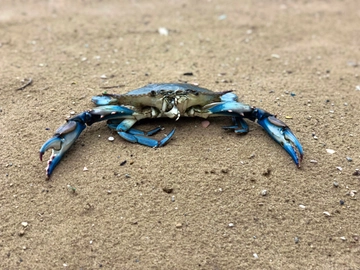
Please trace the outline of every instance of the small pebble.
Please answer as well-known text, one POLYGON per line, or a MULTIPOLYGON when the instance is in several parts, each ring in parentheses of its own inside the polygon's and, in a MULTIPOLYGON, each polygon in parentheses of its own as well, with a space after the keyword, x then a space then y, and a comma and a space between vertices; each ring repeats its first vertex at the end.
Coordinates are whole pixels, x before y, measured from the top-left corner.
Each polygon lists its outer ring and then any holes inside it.
POLYGON ((258 259, 259 258, 257 254, 255 253, 253 253, 253 255, 254 259, 258 259))
POLYGON ((293 92, 291 92, 290 94, 291 96, 295 96, 297 95, 293 92))
POLYGON ((345 203, 345 201, 341 200, 340 201, 340 205, 344 205, 345 203))
POLYGON ((234 227, 234 223, 229 223, 228 226, 230 227, 234 227))
POLYGON ((262 196, 266 196, 267 194, 267 190, 262 190, 261 193, 262 196))
POLYGON ((89 168, 85 167, 84 166, 83 171, 88 171, 88 169, 89 168))
POLYGON ((108 139, 108 141, 112 141, 110 142, 114 141, 114 137, 110 136, 108 139))
POLYGON ((172 202, 175 202, 175 196, 172 196, 171 199, 172 202))
POLYGON ((106 79, 108 77, 104 74, 99 77, 102 79, 106 79))
POLYGON ((203 128, 207 128, 210 124, 210 121, 204 120, 206 121, 202 121, 201 124, 203 128))
POLYGON ((158 33, 163 36, 168 36, 169 34, 169 32, 167 28, 163 27, 159 27, 158 29, 158 33))
POLYGON ((301 209, 305 209, 307 207, 303 205, 299 205, 299 206, 301 209))
POLYGON ((326 149, 327 153, 332 154, 336 153, 335 152, 335 150, 330 149, 326 149))
POLYGON ((315 160, 310 160, 310 163, 319 163, 315 160))
POLYGON ((28 222, 21 222, 21 224, 23 227, 27 227, 28 226, 28 222))
POLYGON ((327 216, 331 216, 332 215, 328 212, 326 211, 322 213, 327 216))
POLYGON ((348 157, 346 157, 346 158, 348 162, 352 162, 353 161, 352 158, 348 157))
POLYGON ((350 196, 353 197, 354 197, 357 192, 356 190, 351 190, 349 193, 350 196))
POLYGON ((128 174, 125 174, 126 179, 127 178, 131 178, 132 177, 128 174))
POLYGON ((342 171, 342 167, 335 167, 340 171, 342 171))
POLYGON ((336 187, 340 186, 339 185, 339 183, 337 182, 333 182, 333 186, 336 187))
POLYGON ((121 162, 120 165, 121 166, 125 165, 127 161, 125 160, 121 162))
POLYGON ((299 243, 299 239, 300 238, 296 237, 294 239, 295 244, 299 243))
POLYGON ((274 58, 275 58, 279 59, 280 57, 280 55, 276 54, 271 54, 271 57, 274 58))
POLYGON ((25 231, 24 230, 20 230, 18 234, 19 236, 23 236, 25 233, 25 231))
POLYGON ((177 223, 176 226, 176 228, 181 228, 183 226, 182 223, 177 223))
POLYGON ((360 85, 357 85, 355 89, 358 91, 360 91, 360 85))
POLYGON ((346 241, 346 238, 344 237, 340 237, 341 240, 346 241))

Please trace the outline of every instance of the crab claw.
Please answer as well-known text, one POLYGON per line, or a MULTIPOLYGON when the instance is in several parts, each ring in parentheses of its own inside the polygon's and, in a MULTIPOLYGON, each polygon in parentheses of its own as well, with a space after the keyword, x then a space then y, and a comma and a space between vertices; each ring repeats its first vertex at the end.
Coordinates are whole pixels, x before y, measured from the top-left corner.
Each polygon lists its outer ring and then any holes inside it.
POLYGON ((64 155, 65 153, 77 139, 82 131, 85 129, 86 125, 77 121, 69 120, 68 122, 56 130, 54 136, 45 142, 40 149, 40 158, 41 162, 45 151, 51 148, 52 149, 52 153, 47 163, 46 172, 47 177, 49 178, 53 171, 64 155))
POLYGON ((253 110, 256 115, 257 123, 263 127, 272 138, 282 146, 285 150, 292 158, 299 169, 303 158, 303 148, 298 140, 287 125, 282 121, 278 119, 273 115, 263 110, 257 108, 253 110))

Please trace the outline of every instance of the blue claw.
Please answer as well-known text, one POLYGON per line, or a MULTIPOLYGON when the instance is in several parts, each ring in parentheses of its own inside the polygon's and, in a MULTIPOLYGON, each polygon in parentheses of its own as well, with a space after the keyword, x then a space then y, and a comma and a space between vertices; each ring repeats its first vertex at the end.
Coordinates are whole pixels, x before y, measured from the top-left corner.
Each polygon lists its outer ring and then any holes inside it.
POLYGON ((254 109, 253 114, 255 114, 255 118, 257 119, 257 123, 262 126, 273 139, 281 145, 292 158, 296 165, 300 168, 301 162, 303 158, 303 149, 300 143, 290 129, 285 123, 278 119, 274 116, 263 110, 256 108, 258 109, 254 109))
POLYGON ((48 178, 49 178, 55 168, 62 158, 66 152, 76 140, 84 129, 85 129, 86 125, 82 123, 70 120, 62 126, 55 132, 54 136, 45 142, 40 149, 40 158, 41 162, 45 151, 51 148, 52 152, 50 159, 48 161, 48 165, 46 169, 46 174, 48 178))

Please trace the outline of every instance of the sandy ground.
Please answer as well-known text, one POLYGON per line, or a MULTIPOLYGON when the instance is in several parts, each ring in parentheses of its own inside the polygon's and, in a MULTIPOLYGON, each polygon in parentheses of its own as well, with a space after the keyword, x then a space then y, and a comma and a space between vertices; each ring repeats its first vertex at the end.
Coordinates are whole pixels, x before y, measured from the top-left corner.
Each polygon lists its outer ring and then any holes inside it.
POLYGON ((358 0, 330 1, 227 1, 14 1, 1 1, 0 22, 0 185, 0 269, 233 269, 360 269, 360 234, 359 207, 360 177, 352 175, 360 165, 359 138, 360 132, 359 121, 360 81, 360 4, 358 0), (91 107, 91 96, 102 93, 104 86, 125 85, 109 91, 124 93, 152 82, 181 82, 186 81, 217 91, 233 89, 244 102, 267 110, 286 122, 303 144, 305 155, 301 169, 297 169, 288 154, 268 136, 259 125, 250 123, 250 133, 244 137, 222 130, 221 126, 231 123, 227 118, 212 119, 209 127, 203 128, 200 119, 163 120, 144 122, 137 127, 147 130, 159 124, 165 127, 165 133, 176 126, 176 135, 165 148, 153 149, 125 142, 102 123, 87 128, 60 163, 49 181, 45 176, 46 162, 39 162, 39 148, 72 112, 79 113, 91 107), (17 91, 30 77, 33 81, 31 85, 17 91), (159 35, 159 27, 168 29, 168 35, 159 35), (114 143, 107 140, 108 136, 115 136, 114 143), (326 148, 335 150, 335 154, 328 154, 326 148), (260 194, 267 189, 266 197, 260 194), (190 71, 193 76, 183 76, 190 71), (68 185, 77 190, 72 192, 68 185))

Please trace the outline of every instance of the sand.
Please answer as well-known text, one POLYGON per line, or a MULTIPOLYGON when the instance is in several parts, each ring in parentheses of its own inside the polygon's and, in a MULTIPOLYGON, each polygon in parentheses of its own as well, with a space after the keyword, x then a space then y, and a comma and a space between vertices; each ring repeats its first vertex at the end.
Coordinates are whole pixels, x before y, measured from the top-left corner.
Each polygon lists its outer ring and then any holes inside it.
POLYGON ((214 1, 6 1, 1 2, 0 23, 0 185, 0 269, 335 269, 360 269, 359 176, 353 175, 360 166, 359 137, 360 66, 360 4, 357 0, 331 1, 214 1), (39 162, 39 148, 72 113, 79 113, 92 107, 91 96, 103 93, 103 86, 120 86, 107 92, 124 93, 151 82, 189 82, 216 91, 234 90, 241 101, 267 110, 288 124, 303 146, 305 154, 301 169, 296 167, 288 154, 255 123, 250 123, 250 132, 244 137, 220 128, 232 122, 226 118, 210 119, 210 125, 204 129, 199 118, 161 119, 142 122, 135 127, 146 130, 162 124, 165 128, 157 138, 177 127, 176 134, 164 148, 154 149, 126 142, 103 123, 97 123, 85 130, 57 167, 49 181, 45 175, 46 162, 39 162), (31 77, 33 83, 21 89, 31 77), (331 149, 336 152, 330 155, 325 149, 331 149))

